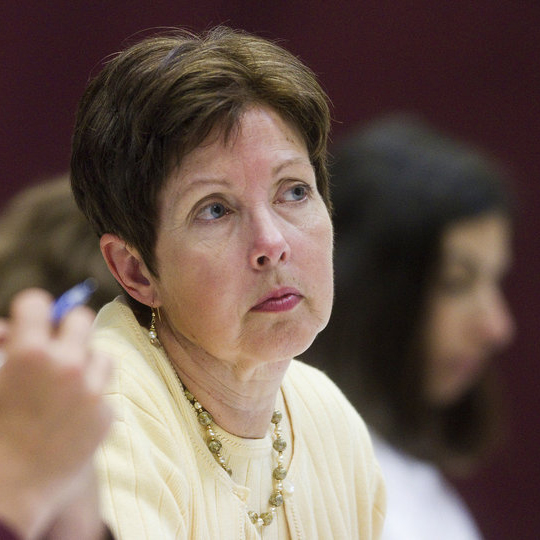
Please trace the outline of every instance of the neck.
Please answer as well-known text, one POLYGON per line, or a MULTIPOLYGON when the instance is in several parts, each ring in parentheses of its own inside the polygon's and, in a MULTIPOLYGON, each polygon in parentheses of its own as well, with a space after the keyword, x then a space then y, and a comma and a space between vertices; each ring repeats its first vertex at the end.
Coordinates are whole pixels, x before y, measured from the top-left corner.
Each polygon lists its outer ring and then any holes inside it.
POLYGON ((284 375, 291 359, 266 365, 259 365, 249 362, 229 363, 216 358, 187 343, 165 333, 160 333, 161 343, 172 365, 183 384, 213 417, 216 424, 231 434, 245 438, 261 438, 266 435, 275 406, 276 398, 284 375))

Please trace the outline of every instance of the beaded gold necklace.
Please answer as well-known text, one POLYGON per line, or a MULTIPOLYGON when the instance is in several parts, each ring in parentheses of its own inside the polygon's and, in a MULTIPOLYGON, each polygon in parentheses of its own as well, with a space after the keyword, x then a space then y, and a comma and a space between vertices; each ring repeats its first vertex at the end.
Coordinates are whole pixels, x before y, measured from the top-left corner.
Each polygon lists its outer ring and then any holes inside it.
MULTIPOLYGON (((276 467, 273 469, 272 476, 274 488, 269 498, 269 510, 259 513, 249 510, 248 515, 251 521, 256 525, 261 527, 270 525, 274 518, 278 507, 282 505, 284 501, 284 490, 283 481, 287 474, 287 470, 283 465, 284 457, 283 453, 286 448, 287 444, 283 438, 280 426, 280 422, 282 418, 282 413, 278 410, 274 410, 271 421, 274 425, 273 440, 273 449, 277 452, 276 467)), ((206 430, 206 443, 208 448, 221 467, 231 476, 232 472, 231 468, 227 465, 222 453, 223 446, 212 427, 213 418, 209 412, 205 410, 193 395, 184 386, 177 375, 186 397, 196 412, 198 421, 206 430)))
MULTIPOLYGON (((277 509, 284 503, 284 494, 291 494, 294 489, 291 483, 286 490, 283 482, 287 474, 287 470, 284 466, 284 454, 287 444, 283 438, 280 424, 283 414, 278 410, 274 410, 270 423, 274 424, 273 441, 272 445, 277 454, 275 467, 272 472, 273 490, 269 498, 269 507, 267 511, 258 513, 248 509, 248 515, 252 523, 260 527, 267 526, 273 522, 277 509)), ((206 430, 206 444, 211 453, 222 468, 231 476, 233 472, 227 464, 222 452, 223 446, 212 427, 213 417, 202 406, 183 384, 174 366, 159 341, 155 327, 155 314, 152 308, 152 319, 148 334, 150 341, 153 345, 162 349, 176 377, 185 396, 195 411, 199 422, 206 430)))

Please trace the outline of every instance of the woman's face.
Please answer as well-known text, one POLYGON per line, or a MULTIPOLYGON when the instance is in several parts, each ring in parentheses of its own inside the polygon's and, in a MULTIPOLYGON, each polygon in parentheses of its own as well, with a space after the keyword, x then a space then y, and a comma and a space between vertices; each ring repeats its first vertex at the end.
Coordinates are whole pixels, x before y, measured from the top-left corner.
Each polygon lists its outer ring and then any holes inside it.
POLYGON ((185 348, 207 354, 234 365, 243 364, 252 365, 287 359, 304 351, 328 321, 333 295, 332 266, 332 227, 327 209, 317 189, 315 176, 304 141, 299 132, 270 108, 252 107, 244 112, 237 135, 233 134, 226 145, 219 131, 211 133, 205 142, 186 156, 168 180, 160 200, 160 221, 156 251, 159 276, 155 304, 165 316, 165 331, 185 348))
POLYGON ((425 336, 427 360, 426 389, 428 399, 435 405, 449 405, 456 401, 475 384, 493 354, 511 341, 514 331, 514 324, 501 288, 501 282, 509 266, 511 255, 510 238, 511 234, 509 221, 503 215, 495 213, 461 221, 448 227, 442 237, 442 254, 440 272, 428 299, 427 324, 425 336))

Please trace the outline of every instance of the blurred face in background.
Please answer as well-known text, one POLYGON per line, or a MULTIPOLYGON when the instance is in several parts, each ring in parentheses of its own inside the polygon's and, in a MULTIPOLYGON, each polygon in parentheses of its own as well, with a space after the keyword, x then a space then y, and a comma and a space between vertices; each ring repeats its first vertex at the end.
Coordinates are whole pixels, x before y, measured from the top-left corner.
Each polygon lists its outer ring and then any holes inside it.
POLYGON ((441 266, 428 300, 425 334, 426 371, 425 388, 427 399, 433 404, 439 406, 449 405, 457 401, 474 385, 486 368, 492 356, 510 342, 514 333, 514 322, 502 291, 502 281, 509 267, 511 258, 511 229, 509 220, 502 214, 492 213, 450 224, 441 238, 441 266))

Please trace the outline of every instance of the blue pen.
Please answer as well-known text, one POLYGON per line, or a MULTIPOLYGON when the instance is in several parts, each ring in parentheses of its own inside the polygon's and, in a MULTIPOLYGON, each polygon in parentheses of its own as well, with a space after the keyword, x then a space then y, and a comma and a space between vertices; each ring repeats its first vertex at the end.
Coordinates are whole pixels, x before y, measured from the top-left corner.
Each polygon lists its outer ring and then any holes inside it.
POLYGON ((97 288, 97 281, 93 278, 88 278, 65 292, 55 300, 52 310, 52 320, 54 324, 58 324, 62 318, 64 316, 72 309, 85 303, 95 291, 97 288))

